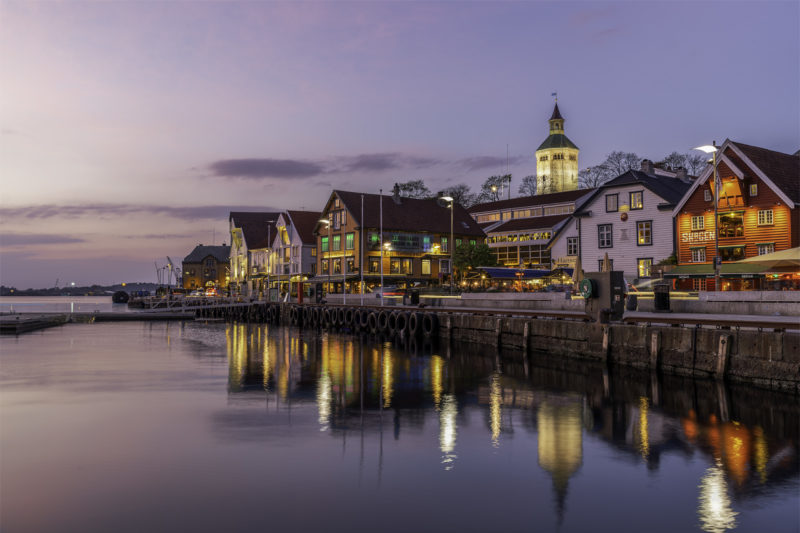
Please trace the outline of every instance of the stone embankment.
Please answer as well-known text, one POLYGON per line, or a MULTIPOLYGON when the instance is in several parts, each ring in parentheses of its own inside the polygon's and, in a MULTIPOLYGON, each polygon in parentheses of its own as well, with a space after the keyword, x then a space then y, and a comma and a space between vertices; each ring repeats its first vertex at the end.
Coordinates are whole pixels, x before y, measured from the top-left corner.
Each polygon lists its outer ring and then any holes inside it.
POLYGON ((347 306, 281 303, 263 304, 244 306, 200 309, 196 313, 198 319, 210 318, 273 323, 322 330, 333 330, 395 338, 410 345, 456 340, 488 345, 515 352, 527 360, 543 353, 567 358, 594 360, 670 373, 745 382, 800 394, 800 331, 781 327, 775 330, 759 328, 678 326, 674 325, 609 323, 601 325, 579 311, 561 311, 418 308, 412 307, 347 306))

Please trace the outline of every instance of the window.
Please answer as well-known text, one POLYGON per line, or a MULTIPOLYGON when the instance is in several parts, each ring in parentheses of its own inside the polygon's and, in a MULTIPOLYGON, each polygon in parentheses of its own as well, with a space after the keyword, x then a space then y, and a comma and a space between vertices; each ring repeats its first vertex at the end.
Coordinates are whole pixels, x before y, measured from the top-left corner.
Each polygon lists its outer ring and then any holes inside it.
POLYGON ((356 272, 355 263, 355 259, 352 257, 347 257, 346 262, 347 272, 356 272))
POLYGON ((637 224, 637 245, 642 246, 652 245, 652 221, 638 221, 637 224))
POLYGON ((423 259, 421 262, 421 274, 424 275, 430 275, 431 273, 431 261, 428 259, 423 259))
POLYGON ((411 264, 411 259, 406 259, 399 258, 395 259, 390 259, 390 274, 410 274, 411 264))
POLYGON ((339 229, 340 227, 339 216, 339 212, 337 211, 332 213, 332 225, 333 229, 339 229))
POLYGON ((734 212, 719 215, 719 238, 741 237, 744 235, 743 212, 734 212))
POLYGON ((504 211, 506 212, 502 212, 501 216, 503 221, 510 220, 512 217, 512 211, 504 211))
POLYGON ((773 212, 772 208, 767 210, 758 210, 758 226, 765 225, 773 225, 773 212))
POLYGON ((406 274, 412 274, 413 272, 413 262, 411 258, 403 258, 405 259, 401 259, 401 273, 406 274))
POLYGON ((637 266, 638 276, 641 278, 651 277, 652 262, 652 258, 641 258, 637 260, 637 266))
POLYGON ((347 233, 345 236, 345 246, 347 250, 353 250, 354 248, 354 233, 347 233))
POLYGON ((462 245, 462 239, 460 238, 456 238, 455 240, 455 244, 456 248, 462 245))
POLYGON ((704 216, 691 216, 691 231, 703 230, 704 228, 704 216))
POLYGON ((450 264, 449 260, 444 259, 446 260, 440 260, 440 272, 443 273, 450 273, 450 264))
POLYGON ((214 260, 210 258, 206 260, 206 267, 213 267, 214 265, 214 260))
POLYGON ((448 238, 446 237, 442 237, 441 240, 441 251, 446 253, 447 251, 448 253, 448 238))
POLYGON ((612 228, 612 224, 603 224, 598 226, 598 248, 608 248, 613 247, 612 228))
POLYGON ((332 247, 333 251, 337 251, 341 250, 341 235, 335 235, 333 236, 333 240, 332 247))
POLYGON ((340 200, 338 197, 334 199, 334 206, 335 208, 339 208, 340 206, 340 200))
POLYGON ((639 191, 635 192, 630 192, 630 209, 633 210, 643 209, 643 191, 639 191))
POLYGON ((704 201, 709 202, 713 201, 712 200, 712 195, 710 189, 704 189, 704 201))
POLYGON ((374 257, 370 257, 369 260, 369 272, 372 273, 379 273, 380 271, 380 258, 374 257))
POLYGON ((328 252, 329 250, 329 244, 328 237, 322 237, 321 240, 321 246, 322 252, 328 252))
POLYGON ((758 195, 758 185, 754 183, 749 185, 749 194, 752 198, 758 195))
POLYGON ((707 280, 705 279, 698 279, 696 278, 692 280, 693 284, 693 290, 696 291, 703 291, 707 290, 707 280))
POLYGON ((333 274, 341 274, 342 272, 342 262, 341 258, 337 258, 333 260, 333 274))
POLYGON ((759 243, 758 245, 757 243, 758 256, 767 254, 775 252, 774 247, 774 243, 759 243))
POLYGON ((312 257, 316 257, 317 255, 317 251, 316 247, 312 248, 311 249, 311 255, 312 257))
POLYGON ((340 219, 341 217, 341 224, 344 225, 346 224, 347 216, 347 214, 345 210, 343 210, 342 209, 340 219))
POLYGON ((609 194, 605 196, 606 202, 606 212, 618 212, 618 194, 609 194))
MULTIPOLYGON (((603 270, 603 259, 599 259, 601 260, 598 260, 598 271, 602 272, 603 270)), ((610 271, 611 270, 613 270, 613 259, 608 259, 610 271)))
POLYGON ((548 156, 546 155, 544 155, 540 157, 540 161, 548 161, 548 156))
POLYGON ((705 247, 700 247, 696 248, 691 248, 691 262, 696 263, 704 263, 706 260, 706 251, 705 247))
POLYGON ((724 247, 719 247, 719 250, 722 261, 737 261, 745 258, 745 246, 726 246, 724 247))
POLYGON ((329 272, 329 260, 325 259, 321 261, 321 273, 324 274, 328 274, 329 272))
POLYGON ((475 246, 477 245, 477 241, 474 239, 470 239, 469 242, 470 246, 475 246))
POLYGON ((579 245, 578 237, 567 237, 567 256, 578 256, 578 243, 579 245))
POLYGON ((424 252, 428 252, 431 251, 432 247, 432 240, 431 236, 423 236, 422 243, 423 243, 422 247, 424 252))

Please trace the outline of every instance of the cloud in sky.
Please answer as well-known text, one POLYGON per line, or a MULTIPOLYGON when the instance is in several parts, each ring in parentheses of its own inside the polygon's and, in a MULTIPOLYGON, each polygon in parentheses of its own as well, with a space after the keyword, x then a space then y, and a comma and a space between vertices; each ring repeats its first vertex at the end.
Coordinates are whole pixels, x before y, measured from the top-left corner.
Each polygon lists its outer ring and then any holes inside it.
POLYGON ((7 246, 29 246, 47 244, 65 244, 86 242, 85 239, 65 235, 55 234, 14 233, 0 233, 0 244, 7 246))
POLYGON ((89 217, 106 218, 112 216, 151 215, 160 215, 188 221, 208 219, 218 220, 222 219, 226 220, 230 211, 275 211, 275 209, 264 206, 211 205, 193 206, 144 205, 140 204, 90 204, 68 205, 47 204, 45 205, 32 205, 0 208, 0 218, 5 220, 24 219, 72 219, 89 217))

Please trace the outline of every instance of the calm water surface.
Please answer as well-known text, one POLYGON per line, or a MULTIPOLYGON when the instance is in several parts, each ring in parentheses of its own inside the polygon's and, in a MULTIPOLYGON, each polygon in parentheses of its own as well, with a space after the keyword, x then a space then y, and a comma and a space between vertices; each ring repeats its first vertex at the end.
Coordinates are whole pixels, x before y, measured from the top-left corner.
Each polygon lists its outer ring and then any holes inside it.
POLYGON ((0 313, 25 313, 48 312, 68 313, 77 312, 127 312, 131 311, 126 304, 114 304, 109 296, 2 296, 0 300, 0 313))
POLYGON ((650 531, 799 531, 798 398, 676 377, 660 377, 537 356, 528 364, 517 354, 472 347, 399 346, 335 334, 320 334, 267 326, 154 322, 74 324, 17 337, 0 337, 0 529, 5 532, 280 531, 650 531))

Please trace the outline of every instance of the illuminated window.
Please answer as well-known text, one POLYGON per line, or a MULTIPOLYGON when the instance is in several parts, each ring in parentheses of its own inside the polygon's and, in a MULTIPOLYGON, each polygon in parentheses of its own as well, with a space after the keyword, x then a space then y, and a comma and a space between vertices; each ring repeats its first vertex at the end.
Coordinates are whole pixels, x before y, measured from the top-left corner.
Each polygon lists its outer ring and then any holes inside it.
POLYGON ((692 231, 701 230, 705 229, 704 228, 704 216, 692 216, 691 219, 691 227, 692 231))
POLYGON ((749 185, 749 194, 752 198, 753 197, 757 196, 758 192, 758 185, 754 183, 749 185))
POLYGON ((328 252, 329 250, 329 244, 328 237, 322 237, 321 240, 321 248, 322 252, 328 252))
POLYGON ((724 247, 720 246, 719 250, 722 261, 737 261, 745 258, 745 246, 726 246, 724 247))
POLYGON ((606 202, 606 212, 618 212, 618 194, 609 194, 605 196, 606 202))
POLYGON ((317 250, 314 246, 314 248, 311 248, 311 255, 312 257, 316 257, 317 255, 317 250))
POLYGON ((652 245, 652 221, 638 221, 637 224, 637 245, 641 246, 652 245))
POLYGON ((448 252, 448 238, 446 237, 442 237, 441 240, 441 251, 444 252, 448 252))
POLYGON ((380 271, 380 258, 372 257, 370 258, 369 259, 369 272, 372 273, 379 273, 380 271))
POLYGON ((341 211, 340 220, 341 224, 344 225, 346 224, 347 216, 347 212, 344 210, 341 211))
POLYGON ((693 282, 693 290, 696 291, 705 291, 707 288, 707 283, 706 279, 698 279, 696 278, 692 280, 693 282))
POLYGON ((354 248, 354 233, 347 233, 345 237, 345 245, 347 250, 353 250, 354 248))
POLYGON ((333 236, 333 240, 332 247, 333 251, 337 251, 341 250, 341 235, 335 235, 333 236))
POLYGON ((762 255, 769 254, 774 252, 774 243, 761 243, 757 245, 757 247, 758 255, 762 255))
POLYGON ((706 251, 705 247, 700 247, 696 248, 691 248, 691 262, 696 263, 704 263, 706 260, 706 251))
POLYGON ((613 247, 612 228, 612 224, 603 224, 598 226, 598 248, 608 248, 613 247))
POLYGON ((709 202, 713 201, 712 200, 712 194, 710 189, 704 189, 704 201, 709 202))
POLYGON ((347 272, 355 272, 355 261, 353 257, 348 257, 346 262, 347 272))
POLYGON ((727 238, 740 237, 744 236, 743 212, 733 212, 719 215, 718 229, 720 238, 727 238))
POLYGON ((341 258, 338 258, 333 260, 333 273, 336 274, 341 274, 342 272, 342 263, 341 258))
POLYGON ((325 259, 321 261, 321 273, 326 275, 329 271, 329 260, 325 259))
POLYGON ((637 266, 638 274, 640 278, 649 277, 651 276, 652 262, 652 258, 642 258, 637 260, 637 266))
POLYGON ((421 274, 424 275, 430 275, 431 273, 431 261, 428 259, 423 259, 421 262, 421 274))
POLYGON ((630 209, 633 210, 643 209, 643 192, 639 191, 635 192, 630 192, 630 209))
POLYGON ((773 209, 767 210, 758 210, 758 225, 773 225, 773 209))

